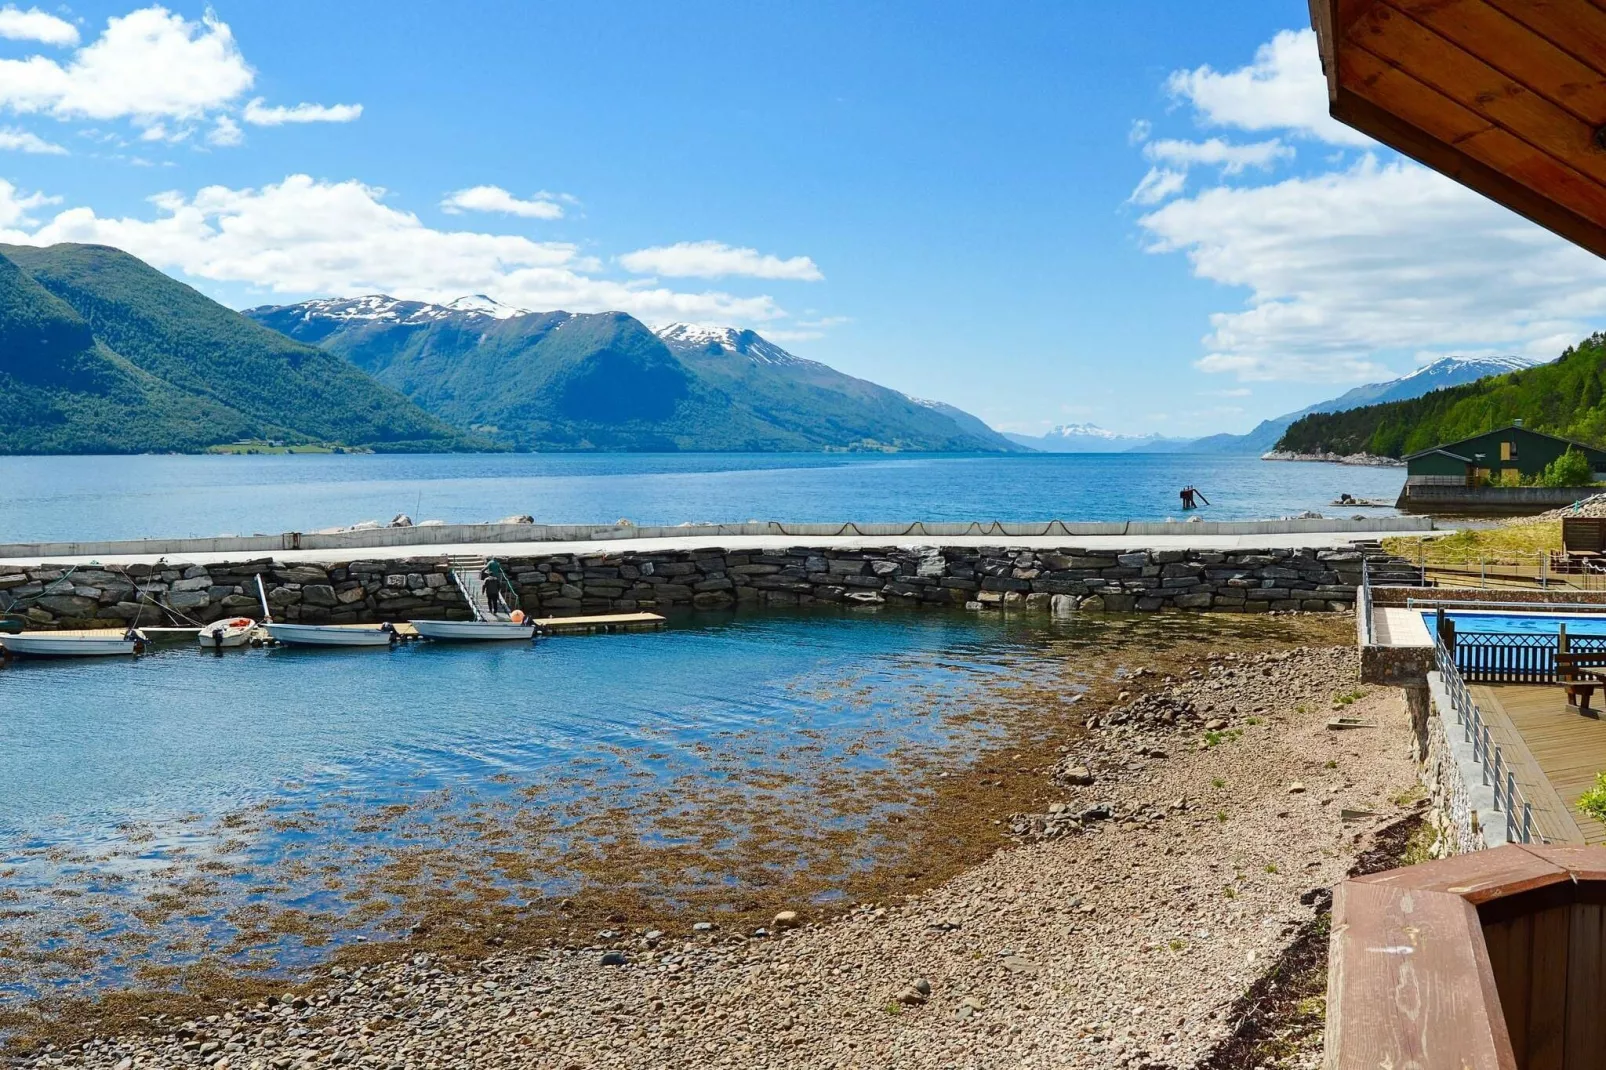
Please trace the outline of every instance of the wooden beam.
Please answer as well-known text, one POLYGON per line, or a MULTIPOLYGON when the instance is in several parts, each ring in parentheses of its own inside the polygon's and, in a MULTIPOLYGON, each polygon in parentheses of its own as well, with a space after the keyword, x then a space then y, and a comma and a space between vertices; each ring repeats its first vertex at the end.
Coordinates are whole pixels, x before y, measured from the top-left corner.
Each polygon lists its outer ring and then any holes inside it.
POLYGON ((1543 37, 1557 48, 1568 52, 1580 61, 1606 73, 1606 12, 1585 0, 1487 0, 1491 5, 1543 37))
POLYGON ((1335 894, 1329 973, 1324 1065, 1332 1070, 1367 1067, 1457 1068, 1461 1070, 1518 1070, 1489 956, 1475 909, 1458 896, 1389 884, 1346 881, 1335 894))
POLYGON ((1401 70, 1362 50, 1347 50, 1339 59, 1341 76, 1345 86, 1429 136, 1529 188, 1537 198, 1552 195, 1590 221, 1606 227, 1606 187, 1581 174, 1485 118, 1458 104, 1401 70))
POLYGON ((1491 68, 1540 95, 1594 129, 1606 121, 1606 76, 1484 0, 1390 0, 1391 5, 1491 68))
POLYGON ((1411 74, 1464 107, 1479 114, 1596 181, 1606 181, 1606 156, 1594 142, 1594 126, 1585 122, 1396 9, 1379 4, 1352 30, 1348 42, 1411 74))
POLYGON ((1494 167, 1484 163, 1439 140, 1352 91, 1343 88, 1330 110, 1333 117, 1489 198, 1537 224, 1601 256, 1606 256, 1606 228, 1561 202, 1533 190, 1494 167))

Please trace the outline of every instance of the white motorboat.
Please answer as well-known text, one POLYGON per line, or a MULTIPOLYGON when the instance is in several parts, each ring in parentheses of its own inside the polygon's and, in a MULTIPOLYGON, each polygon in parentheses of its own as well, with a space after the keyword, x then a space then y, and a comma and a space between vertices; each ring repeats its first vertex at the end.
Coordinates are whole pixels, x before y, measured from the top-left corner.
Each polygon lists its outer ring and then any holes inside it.
POLYGON ((529 640, 534 636, 535 624, 529 621, 474 620, 462 621, 432 620, 414 620, 409 622, 421 637, 436 640, 463 641, 506 640, 529 640))
POLYGON ((243 646, 249 641, 252 631, 256 626, 256 621, 250 618, 236 617, 216 621, 199 628, 197 639, 201 647, 211 649, 234 648, 243 646))
POLYGON ((385 625, 369 627, 361 626, 316 625, 269 622, 263 625, 269 636, 278 642, 291 645, 340 647, 388 647, 395 637, 393 632, 385 625))
POLYGON ((39 657, 130 656, 142 652, 144 645, 135 635, 114 636, 57 635, 47 632, 25 632, 18 634, 0 634, 0 647, 10 653, 39 657))

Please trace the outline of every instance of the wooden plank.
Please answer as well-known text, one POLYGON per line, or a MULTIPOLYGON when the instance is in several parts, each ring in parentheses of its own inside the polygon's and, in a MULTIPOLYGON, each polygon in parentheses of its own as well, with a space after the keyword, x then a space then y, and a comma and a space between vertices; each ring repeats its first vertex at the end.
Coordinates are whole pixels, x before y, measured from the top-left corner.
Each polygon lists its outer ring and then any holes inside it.
POLYGON ((1606 721, 1580 715, 1566 705, 1561 687, 1497 686, 1488 689, 1521 738, 1549 784, 1568 809, 1585 844, 1606 844, 1606 824, 1578 809, 1577 800, 1594 786, 1597 774, 1606 770, 1606 721))
POLYGON ((1356 878, 1349 883, 1389 885, 1457 896, 1474 906, 1483 902, 1570 881, 1570 874, 1562 868, 1513 845, 1492 850, 1474 852, 1356 878))
POLYGON ((1349 41, 1392 65, 1397 66, 1438 91, 1596 181, 1606 181, 1606 158, 1593 143, 1594 127, 1472 55, 1399 10, 1379 4, 1351 32, 1349 41))
POLYGON ((1514 1053, 1518 1055, 1519 1063, 1525 1062, 1528 1043, 1528 1018, 1531 978, 1530 974, 1532 941, 1531 917, 1525 915, 1482 926, 1484 938, 1514 1053))
POLYGON ((1606 15, 1599 7, 1581 0, 1486 0, 1489 4, 1544 38, 1555 47, 1568 52, 1585 64, 1598 67, 1606 55, 1606 15))
POLYGON ((1471 55, 1593 127, 1606 121, 1606 75, 1483 0, 1388 0, 1393 5, 1471 55))
POLYGON ((1566 1021, 1564 1050, 1566 1065, 1571 1068, 1599 1066, 1606 1049, 1606 1019, 1602 1002, 1606 997, 1606 980, 1602 977, 1606 964, 1606 931, 1603 927, 1603 914, 1606 910, 1600 903, 1578 902, 1570 907, 1566 1021))
POLYGON ((1482 711, 1515 774, 1519 789, 1532 807, 1534 824, 1537 832, 1552 843, 1583 845, 1588 841, 1574 818, 1568 801, 1560 795, 1545 770, 1528 745, 1527 739, 1512 720, 1502 701, 1501 693, 1509 693, 1508 689, 1476 685, 1470 688, 1473 699, 1482 711))
POLYGON ((1563 905, 1540 911, 1531 916, 1532 934, 1532 950, 1527 1018, 1528 1039, 1523 1070, 1565 1070, 1565 1033, 1567 1013, 1569 906, 1563 905))
POLYGON ((1474 907, 1456 896, 1376 882, 1346 881, 1338 887, 1335 898, 1328 987, 1325 1065, 1332 1068, 1369 1067, 1456 1067, 1462 1070, 1516 1070, 1517 1064, 1499 1002, 1499 994, 1474 907))

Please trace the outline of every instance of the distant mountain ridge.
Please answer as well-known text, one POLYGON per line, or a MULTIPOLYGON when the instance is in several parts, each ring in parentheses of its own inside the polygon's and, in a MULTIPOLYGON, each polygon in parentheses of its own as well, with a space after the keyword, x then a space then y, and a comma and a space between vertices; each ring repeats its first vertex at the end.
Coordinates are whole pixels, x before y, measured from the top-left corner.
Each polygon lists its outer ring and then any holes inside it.
POLYGON ((963 426, 945 411, 790 353, 752 330, 678 323, 654 331, 626 313, 535 312, 507 307, 481 295, 442 305, 370 295, 250 309, 244 313, 262 325, 340 356, 449 423, 515 449, 711 450, 716 451, 837 450, 1000 451, 1017 448, 994 433, 963 426))
POLYGON ((1278 417, 1263 421, 1245 435, 1221 434, 1194 440, 1185 452, 1248 454, 1259 455, 1274 449, 1288 428, 1303 417, 1318 413, 1335 413, 1385 402, 1419 397, 1436 390, 1472 382, 1485 377, 1537 366, 1538 362, 1515 356, 1446 356, 1398 378, 1356 387, 1339 396, 1278 417))
POLYGON ((1018 445, 1043 452, 1064 453, 1105 452, 1160 452, 1185 446, 1189 440, 1166 437, 1158 434, 1132 435, 1115 432, 1094 424, 1083 422, 1056 426, 1045 435, 1035 436, 1009 432, 1005 437, 1018 445))
POLYGON ((1276 445, 1279 450, 1303 454, 1327 452, 1343 454, 1369 453, 1395 458, 1522 420, 1533 430, 1597 445, 1606 441, 1606 334, 1597 334, 1567 349, 1556 361, 1527 366, 1409 398, 1395 399, 1333 413, 1312 413, 1293 422, 1276 445))
POLYGON ((341 360, 267 330, 126 253, 105 246, 62 244, 48 247, 0 246, 0 423, 0 453, 113 453, 197 450, 251 437, 385 449, 455 449, 468 444, 461 435, 341 360))

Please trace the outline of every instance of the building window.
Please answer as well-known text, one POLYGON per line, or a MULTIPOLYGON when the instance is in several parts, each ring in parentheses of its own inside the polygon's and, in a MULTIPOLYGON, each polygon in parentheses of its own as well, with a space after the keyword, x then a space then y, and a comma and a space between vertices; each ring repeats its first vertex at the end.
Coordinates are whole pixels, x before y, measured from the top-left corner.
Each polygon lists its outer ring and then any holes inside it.
POLYGON ((1501 444, 1500 459, 1503 461, 1517 460, 1517 450, 1515 441, 1503 441, 1501 444))

